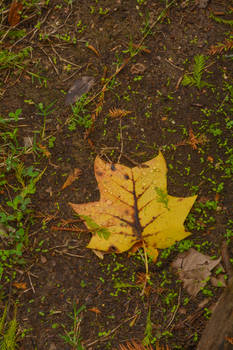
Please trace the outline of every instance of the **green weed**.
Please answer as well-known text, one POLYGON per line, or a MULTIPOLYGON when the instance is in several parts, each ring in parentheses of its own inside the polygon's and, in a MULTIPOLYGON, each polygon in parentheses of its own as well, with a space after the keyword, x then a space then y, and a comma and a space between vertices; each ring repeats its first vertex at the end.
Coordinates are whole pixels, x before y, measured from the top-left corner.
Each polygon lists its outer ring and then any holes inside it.
POLYGON ((16 340, 17 326, 18 326, 16 318, 16 307, 15 307, 13 319, 7 323, 6 319, 8 306, 7 308, 7 304, 4 309, 3 314, 0 320, 0 346, 1 350, 15 350, 16 348, 16 340))
POLYGON ((52 108, 56 102, 55 100, 54 102, 53 102, 47 106, 46 106, 41 102, 36 105, 37 111, 38 111, 37 114, 41 116, 43 116, 43 125, 41 133, 41 139, 43 140, 45 135, 46 123, 46 119, 48 115, 52 114, 55 110, 55 108, 52 108))
POLYGON ((30 53, 32 49, 31 47, 27 47, 16 53, 14 53, 8 50, 1 50, 0 53, 0 69, 6 69, 15 68, 17 67, 23 69, 23 67, 19 65, 25 60, 25 58, 29 57, 30 53))
MULTIPOLYGON (((32 211, 30 207, 31 201, 31 196, 36 192, 36 184, 43 174, 31 166, 26 167, 20 159, 27 151, 25 147, 20 145, 18 138, 18 129, 15 125, 21 118, 22 109, 17 109, 16 112, 10 112, 7 118, 0 116, 0 126, 2 130, 0 134, 1 147, 0 156, 1 175, 0 176, 0 189, 4 204, 0 205, 0 218, 1 236, 3 245, 0 250, 0 278, 2 277, 5 268, 8 268, 15 264, 24 264, 24 260, 22 257, 24 246, 28 244, 28 230, 33 221, 32 211), (13 175, 14 182, 8 182, 9 174, 13 175)), ((4 278, 9 279, 6 274, 4 278)))
POLYGON ((191 74, 185 74, 182 81, 182 85, 187 86, 196 86, 199 90, 206 86, 209 87, 212 85, 202 80, 202 75, 206 67, 205 62, 206 64, 206 57, 203 55, 196 55, 194 58, 194 62, 193 73, 191 74))
POLYGON ((223 18, 219 16, 219 17, 214 15, 212 12, 210 15, 210 18, 217 22, 218 23, 222 23, 228 25, 233 26, 233 20, 228 20, 223 18))
POLYGON ((69 117, 68 122, 68 128, 71 132, 72 131, 76 130, 77 126, 80 126, 86 128, 84 129, 88 129, 91 127, 92 123, 91 115, 88 111, 85 106, 89 103, 89 101, 86 94, 84 94, 81 98, 77 100, 75 104, 71 106, 73 114, 69 117))
POLYGON ((82 339, 80 335, 80 324, 82 320, 82 313, 86 308, 83 304, 77 311, 77 306, 75 302, 73 305, 73 313, 68 315, 72 320, 73 322, 73 326, 71 330, 69 331, 66 330, 66 326, 62 323, 63 330, 64 328, 65 335, 60 335, 60 336, 64 341, 65 343, 70 345, 75 350, 84 350, 84 348, 82 345, 82 339))
POLYGON ((149 307, 148 313, 147 315, 146 326, 144 334, 143 345, 147 346, 150 345, 153 338, 152 332, 152 328, 153 324, 152 326, 151 315, 151 308, 149 307))
POLYGON ((157 193, 157 198, 156 198, 158 203, 162 203, 167 210, 171 210, 170 209, 168 206, 168 196, 166 192, 162 189, 158 187, 155 187, 156 195, 157 193))

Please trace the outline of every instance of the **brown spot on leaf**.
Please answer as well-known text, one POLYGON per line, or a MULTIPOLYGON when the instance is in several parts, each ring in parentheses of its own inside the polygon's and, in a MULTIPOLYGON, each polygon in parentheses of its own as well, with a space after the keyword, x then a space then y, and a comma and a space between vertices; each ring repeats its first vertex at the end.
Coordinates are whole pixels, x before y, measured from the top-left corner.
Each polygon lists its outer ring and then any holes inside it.
POLYGON ((108 250, 109 252, 113 252, 114 253, 118 252, 118 249, 113 245, 111 245, 108 250))
POLYGON ((127 181, 129 178, 130 177, 126 174, 124 174, 124 177, 127 181))

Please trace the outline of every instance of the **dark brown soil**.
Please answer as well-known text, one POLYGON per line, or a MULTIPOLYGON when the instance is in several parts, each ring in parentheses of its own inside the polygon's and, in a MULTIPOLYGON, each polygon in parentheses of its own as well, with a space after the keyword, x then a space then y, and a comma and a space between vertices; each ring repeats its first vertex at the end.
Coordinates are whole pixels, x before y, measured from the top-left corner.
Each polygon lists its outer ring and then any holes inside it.
MULTIPOLYGON (((129 257, 128 253, 106 255, 102 261, 90 250, 86 248, 92 234, 77 232, 85 227, 77 218, 68 203, 83 203, 100 199, 93 168, 94 159, 98 154, 104 159, 132 166, 131 159, 138 164, 153 158, 161 150, 168 164, 168 191, 170 195, 185 197, 198 193, 198 199, 185 226, 193 233, 189 238, 193 247, 210 256, 221 256, 221 243, 232 228, 232 178, 225 170, 232 171, 232 129, 226 127, 226 118, 232 119, 229 90, 225 87, 232 84, 232 64, 231 51, 209 57, 202 78, 213 87, 185 87, 180 83, 186 71, 192 72, 195 55, 209 55, 210 47, 224 41, 232 27, 223 23, 218 23, 209 16, 221 12, 224 19, 230 19, 230 2, 226 0, 212 0, 205 9, 200 9, 195 1, 174 2, 162 18, 158 19, 166 5, 166 1, 112 0, 60 2, 50 0, 48 5, 37 5, 41 10, 41 14, 33 7, 24 10, 29 16, 35 14, 31 19, 18 24, 18 28, 25 29, 28 35, 18 42, 5 38, 3 45, 14 52, 26 47, 32 47, 31 54, 24 69, 17 68, 0 71, 2 80, 0 113, 5 116, 21 107, 22 113, 18 133, 21 144, 26 136, 37 137, 36 142, 49 151, 50 156, 44 152, 25 154, 21 160, 28 166, 32 165, 41 172, 45 171, 39 182, 31 204, 33 222, 29 230, 29 242, 23 253, 26 265, 9 268, 8 277, 16 270, 14 282, 26 284, 26 289, 19 289, 9 280, 2 280, 4 295, 0 302, 1 311, 8 300, 11 308, 18 301, 19 349, 38 350, 82 349, 65 343, 61 336, 73 330, 73 306, 86 308, 80 314, 79 332, 84 349, 119 349, 120 344, 134 340, 141 343, 146 336, 146 326, 151 318, 151 343, 154 348, 157 341, 171 349, 195 349, 208 319, 208 310, 217 300, 223 289, 207 285, 213 296, 207 296, 202 292, 185 304, 189 296, 169 266, 179 252, 179 244, 160 253, 157 263, 149 262, 151 282, 149 294, 141 296, 142 289, 136 284, 138 273, 145 273, 145 268, 141 251, 129 257), (69 130, 69 119, 72 114, 71 107, 65 105, 65 94, 76 80, 83 76, 93 76, 95 83, 88 95, 94 100, 86 106, 87 113, 94 115, 98 105, 102 108, 88 137, 84 137, 86 129, 78 124, 75 130, 69 130), (75 167, 83 171, 78 180, 64 190, 60 190, 68 175, 75 167), (103 87, 103 78, 109 78, 127 58, 128 62, 107 87, 103 95, 97 95, 103 87), (41 103, 46 106, 52 103, 55 110, 48 115, 43 129, 43 116, 39 115, 36 106, 41 103), (116 108, 132 112, 121 119, 109 117, 109 110, 116 108), (217 202, 217 209, 208 208, 200 209, 200 203, 217 202), (133 57, 129 55, 138 43, 144 48, 133 57), (40 80, 32 76, 29 71, 46 78, 47 86, 40 80), (198 139, 197 150, 191 143, 190 132, 198 139), (49 139, 55 136, 53 147, 49 147, 49 139), (41 24, 39 30, 34 29, 39 20, 41 24), (221 106, 228 111, 220 113, 221 106), (145 33, 151 25, 151 33, 145 33)), ((232 241, 228 240, 230 253, 232 258, 232 241)), ((1 200, 3 206, 7 195, 6 191, 1 200)))

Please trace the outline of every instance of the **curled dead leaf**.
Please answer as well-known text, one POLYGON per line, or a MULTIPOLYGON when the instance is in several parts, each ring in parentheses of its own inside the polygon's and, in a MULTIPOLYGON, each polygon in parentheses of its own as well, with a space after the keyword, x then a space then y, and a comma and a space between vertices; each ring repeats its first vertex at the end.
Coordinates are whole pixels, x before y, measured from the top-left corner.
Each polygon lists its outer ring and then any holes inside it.
POLYGON ((22 282, 14 282, 13 285, 15 287, 18 289, 26 290, 27 288, 27 287, 26 283, 22 282))
POLYGON ((87 44, 87 48, 88 48, 92 51, 99 57, 100 55, 98 51, 97 52, 97 48, 96 50, 95 47, 89 44, 88 46, 87 44))
POLYGON ((71 88, 69 90, 65 98, 65 104, 67 105, 75 103, 82 95, 86 93, 91 89, 94 84, 94 78, 93 78, 89 76, 84 76, 79 79, 75 81, 71 88))
POLYGON ((229 343, 233 345, 233 338, 231 337, 226 337, 226 339, 229 343))
POLYGON ((137 74, 142 73, 146 70, 146 66, 144 64, 140 63, 135 63, 137 64, 133 64, 130 69, 130 72, 133 74, 137 74))
POLYGON ((61 189, 62 190, 63 190, 72 184, 75 180, 79 178, 82 172, 79 168, 75 168, 68 176, 66 180, 61 189))
POLYGON ((13 1, 11 4, 8 17, 8 21, 11 26, 13 26, 17 25, 20 21, 20 14, 22 10, 23 6, 21 2, 13 1))
POLYGON ((94 308, 89 308, 88 311, 95 312, 93 313, 99 314, 102 312, 96 307, 92 307, 94 308))
POLYGON ((99 259, 103 260, 104 258, 104 253, 98 250, 94 249, 93 248, 93 252, 99 259))
POLYGON ((46 146, 43 145, 38 143, 37 145, 42 151, 44 155, 48 158, 52 155, 51 154, 47 149, 46 146))

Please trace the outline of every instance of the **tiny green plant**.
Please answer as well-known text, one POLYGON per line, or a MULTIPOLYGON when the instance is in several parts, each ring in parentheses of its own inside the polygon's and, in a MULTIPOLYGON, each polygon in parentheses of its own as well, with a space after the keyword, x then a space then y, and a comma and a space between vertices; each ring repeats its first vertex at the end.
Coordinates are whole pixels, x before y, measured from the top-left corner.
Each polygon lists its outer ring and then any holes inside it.
POLYGON ((155 189, 157 196, 157 200, 160 204, 161 202, 167 210, 171 210, 170 209, 168 206, 168 196, 166 192, 162 189, 158 187, 155 187, 155 189))
POLYGON ((151 344, 151 340, 153 339, 152 330, 151 312, 151 308, 149 307, 148 313, 147 315, 146 326, 144 334, 143 345, 147 346, 151 344))
POLYGON ((84 350, 83 346, 82 345, 82 339, 80 333, 80 324, 82 320, 82 312, 86 309, 85 305, 82 305, 77 311, 77 306, 75 302, 73 305, 73 314, 69 314, 69 317, 72 319, 73 323, 72 329, 69 331, 66 330, 66 326, 63 324, 62 326, 64 330, 65 334, 66 335, 60 335, 60 336, 64 341, 67 344, 71 345, 73 350, 84 350))
POLYGON ((44 138, 46 125, 46 119, 48 115, 54 112, 56 108, 52 108, 56 102, 57 101, 55 101, 46 106, 41 102, 37 105, 36 106, 37 110, 38 110, 37 114, 43 116, 43 126, 41 136, 42 140, 44 138))
POLYGON ((206 62, 207 58, 203 55, 196 55, 194 58, 194 63, 193 72, 190 74, 185 74, 182 81, 182 85, 185 86, 196 86, 199 90, 206 86, 209 87, 212 85, 202 80, 202 75, 204 71, 206 68, 206 62))
POLYGON ((23 67, 19 65, 29 56, 31 49, 31 47, 28 47, 23 49, 17 53, 10 52, 9 50, 1 50, 0 53, 0 69, 6 69, 13 68, 17 67, 23 69, 23 67))
POLYGON ((107 240, 111 234, 109 230, 105 228, 100 226, 93 220, 88 216, 84 215, 80 215, 81 219, 85 220, 88 224, 88 225, 93 232, 98 234, 99 237, 102 237, 107 240))
MULTIPOLYGON (((0 234, 3 244, 0 250, 0 279, 7 281, 9 280, 6 270, 16 264, 24 264, 25 262, 22 256, 24 248, 28 243, 28 230, 33 221, 33 214, 30 206, 31 202, 31 196, 35 193, 37 181, 41 178, 43 171, 41 173, 32 166, 26 167, 20 156, 25 156, 26 148, 20 145, 18 138, 18 132, 17 123, 21 118, 22 109, 18 109, 14 112, 9 112, 8 117, 0 116, 0 123, 2 131, 0 134, 1 147, 0 156, 0 164, 1 168, 0 181, 0 189, 3 200, 0 209, 0 234), (9 172, 14 176, 14 182, 9 181, 9 172)), ((0 284, 0 289, 3 287, 0 284)))
POLYGON ((90 128, 92 124, 92 120, 91 115, 88 111, 85 106, 87 105, 89 101, 86 94, 83 94, 81 98, 76 101, 74 105, 71 106, 73 114, 69 117, 68 122, 68 127, 70 131, 72 131, 76 130, 77 126, 80 126, 86 128, 84 129, 88 129, 90 128))
POLYGON ((219 16, 215 16, 214 14, 210 14, 210 18, 214 20, 218 23, 222 23, 230 26, 233 26, 233 20, 229 19, 231 20, 222 18, 219 16))
POLYGON ((53 110, 52 108, 56 102, 55 100, 54 102, 53 102, 47 106, 46 106, 41 102, 37 104, 39 105, 36 105, 36 107, 38 111, 38 115, 40 115, 44 117, 48 117, 47 116, 55 111, 55 107, 53 110))
POLYGON ((13 319, 8 322, 6 321, 8 306, 7 308, 7 304, 4 309, 2 317, 0 319, 0 349, 3 350, 15 350, 16 348, 16 337, 17 329, 16 310, 16 306, 14 312, 13 319))

